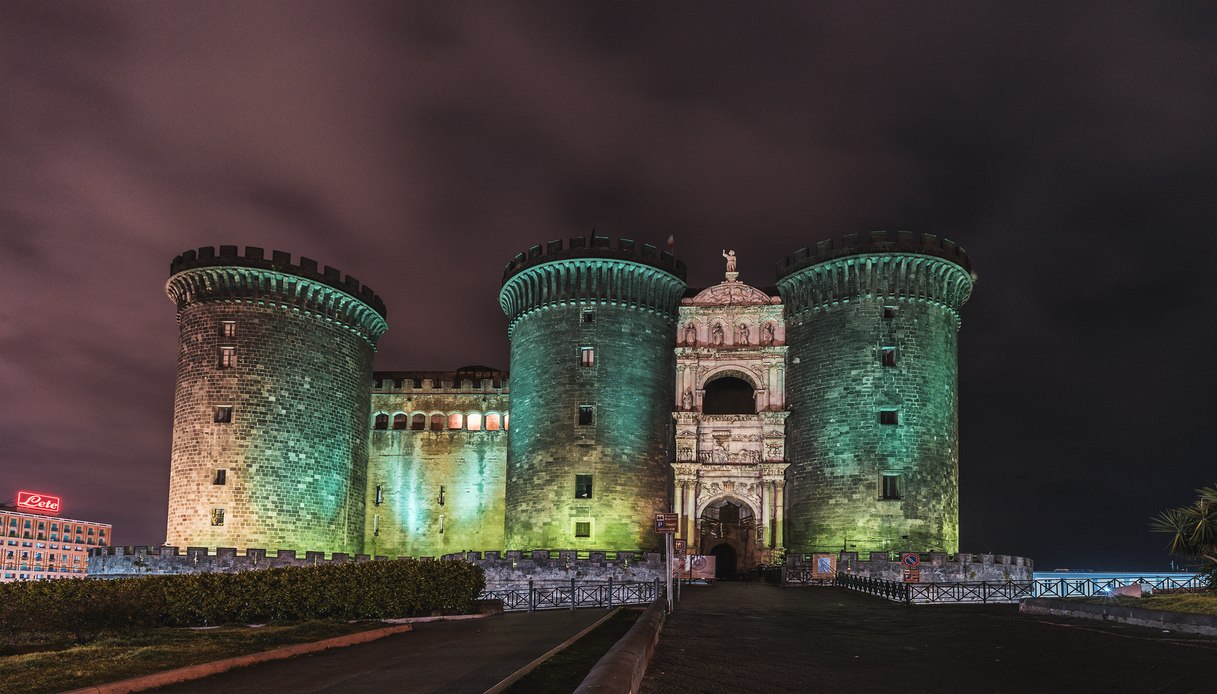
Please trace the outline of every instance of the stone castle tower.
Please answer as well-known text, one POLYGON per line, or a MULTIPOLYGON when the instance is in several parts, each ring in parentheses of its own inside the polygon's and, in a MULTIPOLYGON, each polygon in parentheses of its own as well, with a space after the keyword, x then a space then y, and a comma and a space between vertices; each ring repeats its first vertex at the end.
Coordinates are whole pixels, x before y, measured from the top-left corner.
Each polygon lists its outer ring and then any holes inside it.
POLYGON ((797 252, 778 265, 778 287, 786 308, 788 425, 787 534, 789 548, 799 552, 853 550, 930 549, 955 553, 958 547, 958 461, 957 332, 960 326, 959 309, 969 297, 973 284, 969 256, 953 243, 927 234, 917 239, 909 232, 873 232, 869 236, 853 234, 797 252))
POLYGON ((267 259, 262 249, 247 247, 243 256, 234 245, 186 252, 174 259, 165 292, 177 304, 180 341, 175 398, 167 541, 170 545, 291 548, 323 547, 330 551, 359 552, 364 540, 368 426, 374 343, 387 328, 383 301, 355 279, 303 257, 294 265, 289 254, 276 251, 267 259))
POLYGON ((652 514, 669 510, 670 461, 675 360, 673 350, 678 303, 686 287, 684 264, 652 245, 595 236, 547 243, 516 255, 504 272, 500 303, 510 322, 511 424, 507 456, 505 541, 508 547, 638 548, 655 546, 652 514))

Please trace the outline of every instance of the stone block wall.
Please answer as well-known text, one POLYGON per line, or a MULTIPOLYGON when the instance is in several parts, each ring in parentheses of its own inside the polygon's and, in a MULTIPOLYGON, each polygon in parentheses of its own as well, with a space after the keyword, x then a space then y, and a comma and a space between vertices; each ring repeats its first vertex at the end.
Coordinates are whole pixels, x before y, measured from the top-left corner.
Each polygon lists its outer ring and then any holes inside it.
MULTIPOLYGON (((278 550, 272 555, 264 549, 245 549, 240 554, 236 548, 221 547, 210 549, 203 547, 145 546, 116 546, 91 550, 88 559, 88 575, 92 577, 113 578, 140 576, 200 573, 233 573, 241 571, 302 566, 311 566, 333 562, 370 561, 374 558, 364 554, 330 553, 315 551, 278 550)), ((374 560, 387 560, 387 556, 375 556, 374 560)))
MULTIPOLYGON (((920 563, 917 567, 920 573, 920 583, 1033 581, 1034 563, 1028 558, 1006 555, 978 554, 961 553, 953 555, 940 552, 919 553, 920 563)), ((838 554, 837 573, 845 573, 897 582, 902 582, 904 567, 900 560, 900 553, 871 552, 866 560, 860 560, 858 552, 842 552, 838 554)), ((810 555, 787 555, 787 567, 801 567, 810 566, 812 559, 810 555)))
POLYGON ((370 437, 364 552, 394 556, 437 556, 465 550, 504 546, 504 510, 509 386, 504 373, 472 374, 456 372, 377 373, 372 398, 372 427, 377 414, 385 414, 391 426, 399 413, 411 424, 422 413, 427 429, 371 429, 370 437), (479 416, 478 430, 468 430, 470 413, 479 416), (488 415, 498 416, 497 429, 486 430, 488 415), (443 428, 431 429, 434 415, 442 415, 443 428))
POLYGON ((531 581, 538 588, 569 586, 571 579, 581 582, 648 582, 665 580, 663 557, 659 553, 591 551, 581 552, 574 550, 536 550, 529 552, 516 551, 498 552, 469 552, 444 556, 443 560, 462 559, 483 568, 488 589, 525 586, 531 581))

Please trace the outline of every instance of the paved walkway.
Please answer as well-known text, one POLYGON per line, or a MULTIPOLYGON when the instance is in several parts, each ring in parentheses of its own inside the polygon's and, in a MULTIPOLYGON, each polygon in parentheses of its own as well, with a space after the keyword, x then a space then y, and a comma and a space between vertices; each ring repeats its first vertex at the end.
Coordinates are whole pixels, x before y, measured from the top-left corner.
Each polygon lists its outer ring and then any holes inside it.
POLYGON ((155 690, 159 692, 343 692, 347 691, 481 693, 607 614, 605 609, 585 609, 506 614, 482 619, 414 624, 413 631, 354 646, 236 670, 207 678, 155 690))
POLYGON ((701 692, 1074 692, 1217 692, 1217 639, 1095 622, 1019 615, 1015 606, 906 606, 840 588, 782 588, 761 583, 721 583, 715 586, 686 586, 676 612, 669 616, 642 687, 649 694, 701 692))

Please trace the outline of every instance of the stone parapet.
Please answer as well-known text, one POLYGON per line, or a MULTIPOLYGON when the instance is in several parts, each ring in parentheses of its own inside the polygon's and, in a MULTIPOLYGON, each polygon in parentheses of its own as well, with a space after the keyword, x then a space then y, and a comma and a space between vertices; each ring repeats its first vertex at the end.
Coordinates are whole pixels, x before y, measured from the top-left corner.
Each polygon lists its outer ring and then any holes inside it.
POLYGON ((845 235, 839 239, 829 239, 818 242, 813 248, 803 247, 779 261, 777 265, 777 276, 779 280, 806 267, 845 256, 868 254, 913 254, 935 256, 952 262, 971 272, 970 259, 966 251, 950 240, 931 234, 916 234, 910 231, 896 231, 894 235, 890 231, 878 230, 865 234, 853 233, 845 235))
MULTIPOLYGON (((952 556, 944 552, 917 553, 921 561, 916 567, 920 572, 920 583, 931 583, 1030 581, 1034 579, 1034 563, 1030 558, 1006 555, 959 553, 952 556)), ((904 567, 899 553, 871 552, 866 560, 862 560, 857 552, 842 552, 837 555, 837 572, 898 582, 903 580, 904 567)), ((787 568, 805 568, 813 563, 813 554, 787 554, 787 568)))
POLYGON ((687 271, 685 264, 668 251, 659 251, 655 245, 646 243, 638 244, 634 240, 623 238, 617 239, 615 245, 610 237, 593 235, 589 238, 572 236, 566 244, 560 239, 550 241, 544 245, 535 245, 522 252, 516 254, 506 266, 502 278, 503 284, 520 271, 538 264, 560 260, 580 258, 597 258, 627 260, 644 264, 666 271, 682 280, 686 279, 687 271))
POLYGON ((529 551, 506 551, 468 552, 444 555, 443 560, 464 560, 483 568, 488 588, 525 585, 532 581, 535 587, 567 585, 573 578, 582 581, 648 582, 665 578, 663 557, 660 553, 559 550, 535 550, 529 551))
POLYGON ((115 546, 93 549, 88 556, 88 576, 113 578, 134 576, 203 573, 235 573, 240 571, 336 563, 389 560, 388 556, 375 556, 336 552, 306 551, 301 554, 294 550, 279 549, 272 555, 266 549, 250 548, 239 554, 236 548, 177 547, 167 546, 115 546))

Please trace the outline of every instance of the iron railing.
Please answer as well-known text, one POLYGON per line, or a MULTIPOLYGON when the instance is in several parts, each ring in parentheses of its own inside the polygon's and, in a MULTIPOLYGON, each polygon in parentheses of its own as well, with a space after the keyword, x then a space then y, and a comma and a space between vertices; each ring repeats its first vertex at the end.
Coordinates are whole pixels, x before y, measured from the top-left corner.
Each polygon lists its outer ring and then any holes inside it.
POLYGON ((642 605, 651 603, 664 594, 659 578, 649 582, 626 582, 614 581, 610 578, 607 582, 582 582, 572 579, 569 584, 537 586, 530 579, 527 586, 490 588, 483 591, 478 598, 482 600, 501 600, 505 611, 531 611, 555 609, 608 608, 624 605, 642 605))
POLYGON ((1195 575, 1184 578, 1176 576, 1144 576, 1127 575, 1115 577, 1090 578, 1064 577, 1047 579, 1038 577, 1034 582, 1035 586, 1034 597, 1090 597, 1110 595, 1116 588, 1138 584, 1149 585, 1153 591, 1169 590, 1175 592, 1197 592, 1207 589, 1207 584, 1203 576, 1195 575))
POLYGON ((921 583, 904 583, 875 578, 855 576, 848 574, 838 574, 832 584, 907 604, 978 603, 983 604, 1016 602, 1033 596, 1034 586, 1033 581, 921 583))

